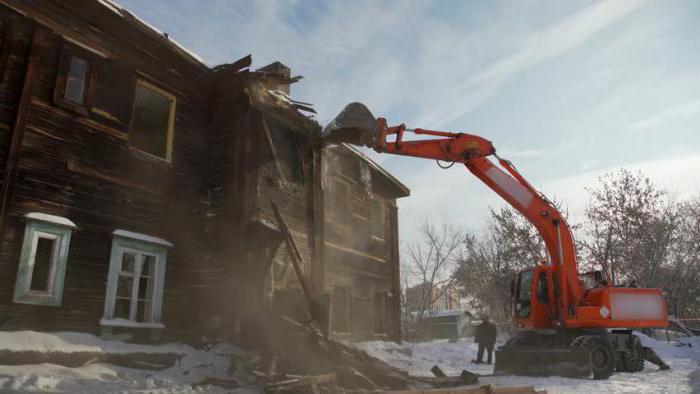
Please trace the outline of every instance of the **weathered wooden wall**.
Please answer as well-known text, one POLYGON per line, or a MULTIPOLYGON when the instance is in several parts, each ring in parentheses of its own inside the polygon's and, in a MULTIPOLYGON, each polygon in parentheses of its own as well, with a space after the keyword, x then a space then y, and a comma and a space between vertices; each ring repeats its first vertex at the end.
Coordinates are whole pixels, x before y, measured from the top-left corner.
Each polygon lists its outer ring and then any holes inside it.
POLYGON ((376 338, 400 339, 400 319, 399 308, 400 286, 398 279, 399 258, 398 253, 398 237, 396 209, 396 199, 406 195, 390 180, 370 167, 364 159, 342 145, 326 149, 324 174, 326 222, 325 255, 325 290, 333 296, 333 289, 339 286, 348 288, 351 294, 350 307, 351 331, 344 333, 340 332, 335 335, 361 339, 376 338), (371 236, 371 200, 379 200, 384 207, 384 238, 371 236), (385 332, 376 332, 375 296, 382 293, 387 296, 383 317, 387 324, 385 332), (349 210, 346 215, 346 224, 338 223, 336 200, 340 199, 349 210), (349 192, 336 186, 337 182, 348 185, 349 192))
MULTIPOLYGON (((112 231, 119 228, 165 238, 175 245, 168 257, 162 321, 174 330, 194 328, 198 309, 196 303, 200 285, 202 267, 206 263, 200 237, 207 198, 204 178, 207 147, 209 85, 206 70, 176 64, 149 75, 144 70, 155 71, 151 59, 141 56, 145 33, 128 34, 114 47, 110 46, 122 30, 108 31, 109 24, 103 26, 105 34, 94 28, 85 44, 105 49, 111 58, 96 57, 97 66, 95 108, 121 116, 117 121, 107 121, 92 111, 88 117, 57 107, 52 101, 61 48, 70 44, 56 32, 2 7, 2 11, 13 16, 12 50, 4 93, 16 95, 26 71, 28 58, 36 61, 28 89, 29 104, 25 113, 12 121, 23 123, 17 152, 14 183, 10 184, 4 242, 0 262, 0 277, 5 286, 0 287, 0 316, 4 316, 3 328, 30 328, 96 330, 103 311, 112 231), (12 304, 12 294, 24 226, 23 215, 34 210, 71 218, 78 226, 72 237, 61 308, 12 304), (127 140, 134 82, 136 78, 147 79, 175 95, 177 103, 172 163, 131 149, 127 140), (32 47, 31 31, 36 31, 32 47), (133 89, 124 92, 125 84, 133 89)), ((74 12, 87 12, 79 9, 64 9, 60 3, 46 2, 45 12, 55 11, 54 20, 71 19, 79 31, 89 29, 74 12)), ((7 97, 2 108, 18 100, 7 97)))

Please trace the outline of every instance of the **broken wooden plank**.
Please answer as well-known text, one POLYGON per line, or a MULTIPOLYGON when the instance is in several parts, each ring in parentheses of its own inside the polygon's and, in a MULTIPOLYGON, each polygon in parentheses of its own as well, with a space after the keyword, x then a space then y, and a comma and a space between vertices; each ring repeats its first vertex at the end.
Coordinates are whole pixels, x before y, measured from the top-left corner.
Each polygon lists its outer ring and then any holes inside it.
POLYGON ((273 212, 284 237, 285 243, 288 249, 291 261, 296 273, 304 294, 307 304, 309 316, 312 320, 316 321, 317 314, 315 305, 311 291, 301 269, 302 256, 287 224, 275 203, 271 200, 271 204, 273 212))
POLYGON ((531 386, 507 387, 498 387, 491 385, 479 386, 481 387, 463 388, 437 389, 421 389, 401 390, 387 391, 388 394, 546 394, 546 391, 542 390, 537 390, 531 386))

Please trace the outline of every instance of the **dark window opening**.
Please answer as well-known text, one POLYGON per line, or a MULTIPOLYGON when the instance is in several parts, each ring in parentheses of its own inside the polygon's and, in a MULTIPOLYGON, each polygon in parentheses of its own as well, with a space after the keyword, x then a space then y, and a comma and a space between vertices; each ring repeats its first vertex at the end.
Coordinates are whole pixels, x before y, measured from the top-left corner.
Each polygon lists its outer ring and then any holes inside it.
POLYGON ((379 200, 373 198, 371 205, 371 235, 381 239, 385 239, 385 232, 386 216, 384 207, 383 203, 379 200))
POLYGON ((339 180, 335 180, 333 194, 332 196, 333 200, 331 218, 332 216, 334 222, 343 226, 349 226, 350 210, 350 205, 349 201, 350 197, 350 188, 348 184, 339 180))
POLYGON ((340 333, 346 333, 350 332, 350 291, 348 287, 340 286, 333 287, 331 311, 331 327, 333 332, 340 333))
POLYGON ((530 315, 531 304, 531 291, 533 279, 533 271, 527 271, 520 274, 519 280, 517 288, 515 310, 516 317, 526 317, 530 315))
POLYGON ((387 333, 387 297, 386 293, 382 292, 380 293, 376 293, 374 297, 374 332, 378 334, 383 334, 387 333))
POLYGON ((139 82, 135 89, 133 113, 129 141, 132 146, 142 151, 170 161, 175 105, 175 97, 143 82, 139 82))
POLYGON ((537 298, 539 302, 543 304, 548 304, 549 300, 547 281, 547 276, 545 271, 539 273, 538 277, 537 292, 537 298))
POLYGON ((11 40, 11 33, 8 33, 10 24, 9 20, 4 18, 0 18, 0 81, 4 81, 6 72, 5 72, 11 46, 9 43, 11 40))
POLYGON ((55 240, 46 238, 39 237, 37 240, 34 262, 30 287, 30 290, 37 291, 49 291, 51 274, 54 257, 55 240))
POLYGON ((302 156, 302 145, 301 137, 295 133, 269 122, 271 129, 271 135, 275 147, 275 151, 284 177, 288 181, 299 184, 303 183, 304 178, 302 156))

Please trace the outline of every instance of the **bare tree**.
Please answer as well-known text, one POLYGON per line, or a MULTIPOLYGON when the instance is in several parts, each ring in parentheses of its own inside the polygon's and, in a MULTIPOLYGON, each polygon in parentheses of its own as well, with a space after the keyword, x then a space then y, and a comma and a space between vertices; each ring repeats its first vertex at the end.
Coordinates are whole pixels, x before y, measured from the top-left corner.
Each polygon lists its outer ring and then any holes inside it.
POLYGON ((438 299, 444 296, 455 280, 453 275, 457 253, 463 243, 464 238, 462 233, 455 227, 449 224, 436 225, 425 222, 420 229, 420 239, 408 245, 406 253, 402 261, 402 273, 404 289, 402 299, 403 312, 406 328, 410 330, 418 325, 438 299), (415 285, 409 286, 412 281, 415 285))
POLYGON ((503 324, 510 322, 510 283, 518 272, 526 267, 530 267, 546 257, 543 240, 533 226, 517 212, 509 208, 502 208, 498 211, 491 209, 490 214, 491 221, 487 230, 479 234, 467 234, 465 246, 460 257, 455 275, 455 279, 466 296, 476 299, 487 309, 494 319, 503 324))
POLYGON ((598 187, 589 190, 592 200, 586 210, 585 236, 583 240, 587 253, 589 263, 600 263, 609 273, 613 284, 633 282, 642 286, 658 285, 660 272, 668 260, 678 225, 678 217, 677 205, 670 200, 664 191, 659 189, 646 177, 640 172, 634 173, 628 170, 622 169, 617 173, 609 173, 600 178, 598 187))

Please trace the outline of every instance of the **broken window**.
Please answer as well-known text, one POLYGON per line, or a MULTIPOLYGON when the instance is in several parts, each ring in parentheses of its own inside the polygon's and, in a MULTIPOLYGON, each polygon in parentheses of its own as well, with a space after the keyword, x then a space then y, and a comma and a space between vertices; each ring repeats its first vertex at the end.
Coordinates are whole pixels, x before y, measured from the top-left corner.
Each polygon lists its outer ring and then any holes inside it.
POLYGON ((92 90, 93 80, 94 58, 87 52, 70 45, 66 44, 62 49, 60 57, 54 95, 54 102, 61 107, 75 111, 88 116, 88 110, 92 98, 93 88, 92 90))
POLYGON ((171 161, 174 121, 176 100, 174 96, 147 82, 138 80, 135 88, 131 127, 129 134, 129 141, 131 146, 139 150, 166 160, 171 161))
POLYGON ((387 296, 386 292, 379 292, 375 293, 374 300, 374 332, 377 334, 387 334, 387 296))
POLYGON ((87 61, 77 56, 71 56, 68 71, 66 78, 66 82, 64 94, 64 98, 79 105, 83 105, 85 100, 86 80, 88 65, 87 61))
POLYGON ((303 144, 300 136, 270 121, 265 122, 269 125, 272 140, 279 165, 285 180, 299 184, 303 183, 304 178, 303 175, 302 149, 303 144))
POLYGON ((166 241, 153 237, 117 229, 113 240, 104 316, 100 324, 117 326, 124 325, 161 326, 160 319, 167 251, 171 245, 166 241))
POLYGON ((62 297, 63 283, 68 254, 68 249, 72 230, 75 226, 72 222, 65 218, 39 213, 31 213, 26 215, 27 221, 15 286, 13 302, 20 303, 60 306, 62 297))
POLYGON ((345 227, 349 226, 350 216, 350 187, 348 183, 337 178, 334 182, 334 187, 332 195, 332 202, 333 200, 331 216, 334 223, 338 224, 345 227))
POLYGON ((350 305, 351 293, 349 288, 344 286, 335 286, 333 289, 331 304, 331 330, 335 333, 348 333, 351 331, 350 320, 350 305))
POLYGON ((374 198, 371 202, 371 235, 376 238, 385 239, 385 232, 386 216, 384 204, 381 200, 374 198))

